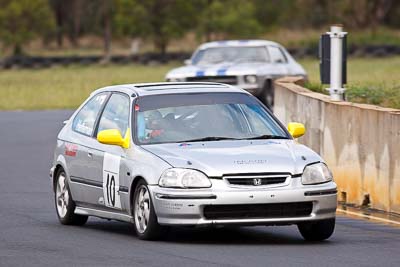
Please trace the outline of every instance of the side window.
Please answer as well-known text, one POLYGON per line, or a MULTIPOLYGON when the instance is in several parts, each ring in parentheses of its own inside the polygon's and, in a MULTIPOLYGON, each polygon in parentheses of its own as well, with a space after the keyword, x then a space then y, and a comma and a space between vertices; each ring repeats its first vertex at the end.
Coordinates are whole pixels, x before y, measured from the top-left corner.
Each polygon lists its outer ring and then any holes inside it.
POLYGON ((271 58, 271 62, 274 63, 286 63, 287 61, 285 56, 279 47, 273 46, 269 46, 268 49, 269 49, 269 53, 271 58))
POLYGON ((96 120, 96 119, 105 100, 107 99, 108 93, 100 93, 88 101, 81 109, 77 114, 74 119, 72 125, 72 129, 75 131, 85 135, 91 136, 93 132, 96 120))
POLYGON ((122 136, 124 136, 127 130, 129 123, 129 110, 130 102, 129 97, 118 93, 111 94, 111 96, 105 107, 103 112, 99 123, 98 132, 103 130, 114 129, 118 129, 121 133, 122 136))

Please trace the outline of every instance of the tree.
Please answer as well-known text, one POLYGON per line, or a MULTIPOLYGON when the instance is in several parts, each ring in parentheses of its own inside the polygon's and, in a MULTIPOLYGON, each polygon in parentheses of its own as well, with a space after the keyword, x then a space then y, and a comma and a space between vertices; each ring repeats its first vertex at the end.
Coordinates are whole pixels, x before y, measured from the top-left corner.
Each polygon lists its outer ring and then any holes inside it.
POLYGON ((255 14, 255 7, 253 1, 239 0, 206 0, 201 16, 198 28, 200 35, 206 35, 208 40, 215 38, 217 39, 229 37, 242 38, 253 38, 259 34, 262 29, 260 24, 257 20, 255 14))
POLYGON ((152 40, 156 48, 161 54, 165 54, 168 45, 171 39, 181 37, 196 25, 197 14, 196 4, 199 0, 188 1, 186 0, 116 0, 116 10, 115 21, 116 31, 122 34, 127 34, 133 37, 142 37, 152 40))
POLYGON ((114 15, 114 1, 110 0, 101 0, 99 6, 98 13, 102 27, 103 31, 104 53, 104 55, 103 62, 107 62, 110 60, 111 56, 111 51, 112 29, 112 19, 114 15))
POLYGON ((53 21, 47 0, 20 0, 16 1, 12 0, 0 0, 0 40, 7 46, 12 46, 14 50, 14 55, 22 54, 22 46, 36 37, 51 31, 53 27, 53 21))
POLYGON ((66 16, 67 11, 66 13, 65 1, 61 0, 50 0, 49 2, 54 14, 56 29, 56 38, 58 47, 62 47, 63 43, 63 36, 65 24, 66 16))
POLYGON ((283 23, 292 18, 292 14, 293 10, 296 10, 294 6, 296 2, 292 0, 267 0, 269 1, 261 0, 253 0, 254 4, 254 9, 255 17, 260 24, 261 24, 264 29, 270 29, 276 27, 282 27, 282 23, 283 23))

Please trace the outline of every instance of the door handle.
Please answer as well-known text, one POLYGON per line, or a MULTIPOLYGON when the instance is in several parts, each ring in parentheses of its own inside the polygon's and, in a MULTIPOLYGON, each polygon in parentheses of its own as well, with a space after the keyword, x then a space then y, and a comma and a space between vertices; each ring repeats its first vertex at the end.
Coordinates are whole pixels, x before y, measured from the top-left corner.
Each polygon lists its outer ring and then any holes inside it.
POLYGON ((89 151, 88 153, 88 157, 92 158, 93 157, 93 153, 89 151))

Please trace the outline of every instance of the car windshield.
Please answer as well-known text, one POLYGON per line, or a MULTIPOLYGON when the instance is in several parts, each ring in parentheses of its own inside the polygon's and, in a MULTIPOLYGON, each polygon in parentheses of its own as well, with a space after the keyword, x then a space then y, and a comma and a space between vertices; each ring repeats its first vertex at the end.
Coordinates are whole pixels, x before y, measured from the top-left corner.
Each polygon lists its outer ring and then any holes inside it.
POLYGON ((152 95, 139 98, 135 106, 136 140, 141 144, 178 143, 208 141, 231 140, 262 139, 288 139, 290 138, 286 132, 258 101, 252 96, 242 93, 202 93, 200 94, 186 94, 152 95))
POLYGON ((195 65, 208 65, 229 62, 227 63, 254 62, 269 62, 269 55, 265 46, 257 46, 253 47, 245 46, 237 46, 231 47, 214 47, 206 49, 200 50, 196 53, 192 59, 192 63, 195 65))

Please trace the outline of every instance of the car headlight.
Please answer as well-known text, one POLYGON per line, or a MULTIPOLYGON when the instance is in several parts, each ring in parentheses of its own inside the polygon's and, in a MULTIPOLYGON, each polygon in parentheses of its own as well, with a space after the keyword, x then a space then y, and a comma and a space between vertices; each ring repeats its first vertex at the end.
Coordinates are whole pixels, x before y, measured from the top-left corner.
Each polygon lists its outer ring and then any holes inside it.
POLYGON ((333 180, 333 176, 331 172, 326 165, 327 164, 321 163, 317 163, 310 165, 306 166, 303 172, 302 177, 302 183, 303 185, 307 185, 323 183, 328 182, 333 180))
POLYGON ((244 80, 246 83, 253 84, 257 83, 257 76, 253 75, 246 75, 245 77, 244 75, 244 80))
POLYGON ((191 169, 177 168, 172 168, 165 171, 161 176, 159 180, 159 186, 163 187, 184 188, 206 188, 211 187, 211 183, 207 176, 201 172, 196 170, 191 169))

